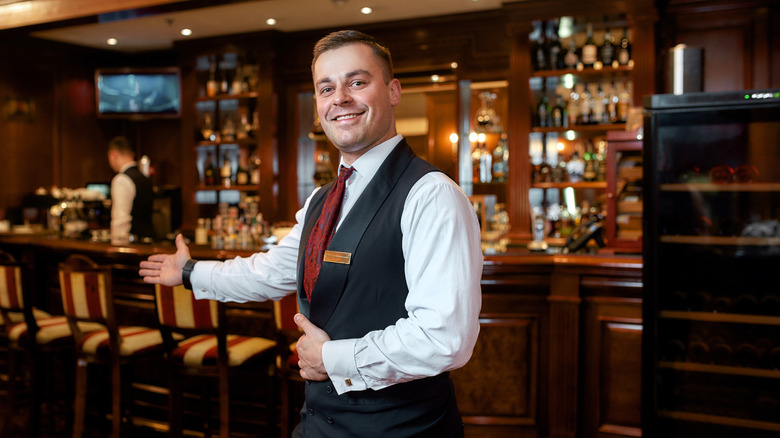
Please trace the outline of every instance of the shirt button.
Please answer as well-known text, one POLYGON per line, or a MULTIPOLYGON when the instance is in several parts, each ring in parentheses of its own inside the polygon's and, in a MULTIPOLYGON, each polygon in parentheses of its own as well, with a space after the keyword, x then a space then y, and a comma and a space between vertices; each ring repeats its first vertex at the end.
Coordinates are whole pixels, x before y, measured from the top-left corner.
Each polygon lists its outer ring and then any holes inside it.
POLYGON ((331 386, 327 386, 326 388, 326 392, 328 393, 332 393, 333 392, 333 388, 331 386))
POLYGON ((333 424, 334 422, 334 420, 330 417, 328 416, 326 419, 326 420, 328 423, 329 424, 333 424))
POLYGON ((309 408, 308 410, 308 414, 311 416, 314 416, 315 413, 313 408, 309 408))

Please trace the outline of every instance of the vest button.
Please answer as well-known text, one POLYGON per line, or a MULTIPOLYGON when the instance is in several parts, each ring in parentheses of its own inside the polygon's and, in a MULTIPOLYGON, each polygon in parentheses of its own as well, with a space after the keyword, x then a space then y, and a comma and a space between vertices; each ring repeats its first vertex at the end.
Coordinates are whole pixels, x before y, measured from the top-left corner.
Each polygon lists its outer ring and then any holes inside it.
POLYGON ((333 390, 332 386, 326 386, 326 392, 330 394, 331 392, 332 394, 333 390))
POLYGON ((310 416, 314 416, 315 414, 313 407, 308 409, 308 413, 310 416))
POLYGON ((326 420, 328 423, 329 424, 333 424, 334 422, 334 420, 330 417, 328 416, 326 419, 326 420))

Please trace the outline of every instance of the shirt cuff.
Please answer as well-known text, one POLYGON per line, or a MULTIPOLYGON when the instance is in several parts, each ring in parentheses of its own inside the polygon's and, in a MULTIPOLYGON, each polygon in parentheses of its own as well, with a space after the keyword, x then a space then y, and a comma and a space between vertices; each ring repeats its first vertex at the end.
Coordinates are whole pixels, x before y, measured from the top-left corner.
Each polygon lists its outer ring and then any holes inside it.
POLYGON ((367 384, 359 373, 356 365, 355 356, 355 346, 358 339, 343 339, 345 340, 328 341, 324 343, 322 349, 323 363, 328 374, 338 394, 342 394, 349 391, 361 391, 367 389, 367 384))
POLYGON ((211 286, 211 276, 213 269, 221 262, 213 261, 199 261, 194 266, 190 275, 190 279, 192 286, 192 290, 196 299, 207 299, 218 300, 218 297, 211 286))

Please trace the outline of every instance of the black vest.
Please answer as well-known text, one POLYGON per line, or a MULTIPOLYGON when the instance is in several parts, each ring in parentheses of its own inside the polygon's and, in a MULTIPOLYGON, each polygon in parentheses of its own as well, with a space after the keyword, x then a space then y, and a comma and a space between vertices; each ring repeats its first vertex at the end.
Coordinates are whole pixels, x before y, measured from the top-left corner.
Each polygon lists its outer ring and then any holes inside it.
MULTIPOLYGON (((313 288, 311 305, 306 299, 303 289, 303 257, 310 232, 321 212, 325 197, 333 184, 326 185, 311 199, 304 223, 299 253, 298 274, 298 299, 301 310, 316 325, 326 331, 333 340, 362 337, 370 331, 384 329, 409 315, 404 306, 408 291, 405 280, 400 221, 406 197, 411 188, 422 176, 437 169, 415 155, 404 140, 392 151, 342 223, 329 245, 328 250, 351 253, 350 264, 323 263, 317 282, 313 288)), ((385 389, 348 392, 337 396, 330 380, 306 383, 306 403, 301 413, 304 436, 309 438, 356 437, 408 438, 413 437, 451 437, 461 433, 463 425, 455 401, 453 386, 447 373, 437 376, 394 385, 385 389)))
POLYGON ((154 191, 152 181, 139 170, 137 166, 133 166, 126 169, 123 173, 131 178, 135 186, 135 196, 133 200, 131 213, 131 226, 130 233, 139 237, 155 237, 155 235, 152 218, 153 213, 154 191))

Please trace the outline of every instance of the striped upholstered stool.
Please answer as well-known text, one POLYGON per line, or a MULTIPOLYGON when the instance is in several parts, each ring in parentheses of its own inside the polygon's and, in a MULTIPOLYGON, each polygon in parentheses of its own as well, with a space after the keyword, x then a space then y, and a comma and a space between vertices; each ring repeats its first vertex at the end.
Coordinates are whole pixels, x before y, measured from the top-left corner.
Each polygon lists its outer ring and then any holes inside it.
POLYGON ((73 255, 59 265, 59 274, 63 305, 74 339, 77 352, 75 414, 73 436, 80 437, 84 430, 84 426, 87 392, 88 364, 102 364, 110 367, 112 384, 111 412, 112 418, 112 437, 119 437, 123 419, 126 415, 123 409, 123 394, 129 394, 132 379, 127 376, 132 369, 130 365, 140 359, 144 359, 154 355, 162 356, 162 338, 158 329, 138 326, 119 326, 115 313, 111 271, 110 267, 99 266, 85 256, 73 255), (78 327, 83 323, 99 324, 100 330, 85 332, 78 327))
MULTIPOLYGON (((17 385, 24 381, 25 370, 29 370, 29 386, 32 397, 29 404, 30 418, 26 423, 29 435, 36 436, 41 423, 40 412, 44 392, 48 393, 51 385, 42 381, 58 370, 48 370, 43 367, 51 362, 51 356, 69 354, 73 347, 73 343, 69 326, 65 316, 54 316, 33 307, 32 295, 27 271, 23 265, 16 262, 10 254, 0 251, 0 314, 4 322, 3 337, 8 346, 8 396, 2 414, 7 416, 4 424, 5 430, 0 436, 15 435, 8 428, 18 396, 17 385), (26 359, 23 364, 20 359, 26 359)), ((85 331, 95 330, 94 326, 85 325, 80 328, 85 331)))
MULTIPOLYGON (((276 355, 277 341, 259 337, 240 336, 226 333, 225 325, 225 307, 223 303, 211 300, 196 300, 190 291, 181 286, 173 287, 156 285, 156 301, 158 318, 165 345, 169 366, 169 377, 170 436, 181 437, 183 426, 182 411, 183 400, 181 379, 182 375, 216 377, 219 395, 220 437, 228 437, 230 432, 230 400, 229 381, 232 374, 241 371, 251 372, 252 382, 268 377, 269 400, 273 400, 272 379, 269 373, 276 355), (183 337, 176 340, 176 333, 183 337)), ((205 411, 202 416, 205 436, 210 436, 210 420, 208 386, 204 385, 203 405, 205 411)), ((269 421, 276 419, 271 411, 269 421)))
POLYGON ((298 356, 296 348, 297 341, 303 333, 294 322, 293 317, 299 310, 296 293, 294 292, 279 301, 274 302, 274 311, 275 323, 279 336, 279 343, 287 348, 279 348, 279 353, 276 360, 277 369, 280 381, 281 412, 280 419, 280 436, 288 438, 291 434, 292 430, 299 420, 298 413, 302 405, 303 379, 300 375, 300 369, 298 365, 298 356), (293 397, 293 389, 296 385, 300 387, 299 397, 293 397))

